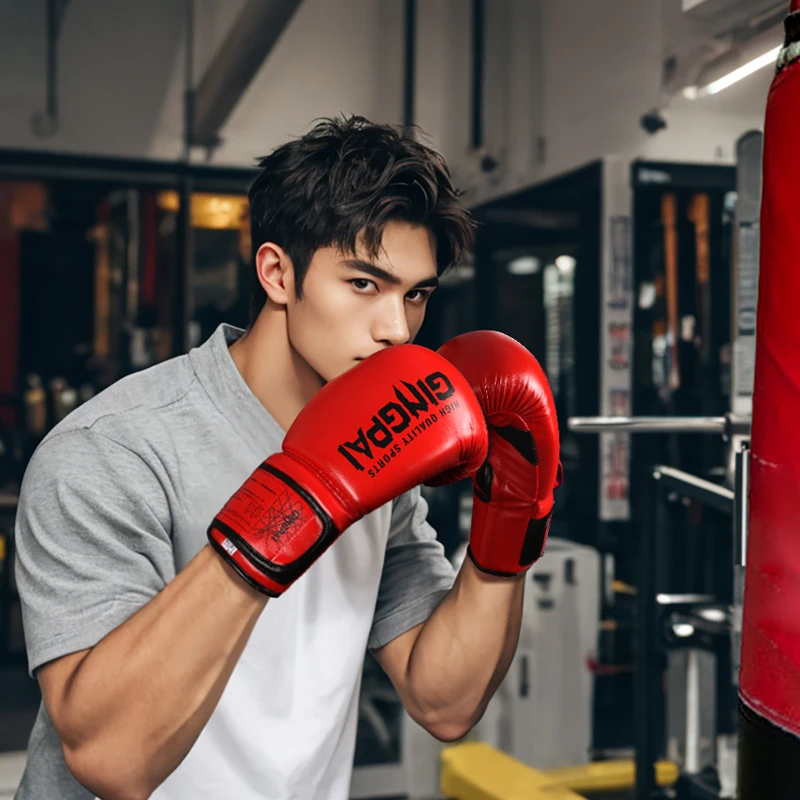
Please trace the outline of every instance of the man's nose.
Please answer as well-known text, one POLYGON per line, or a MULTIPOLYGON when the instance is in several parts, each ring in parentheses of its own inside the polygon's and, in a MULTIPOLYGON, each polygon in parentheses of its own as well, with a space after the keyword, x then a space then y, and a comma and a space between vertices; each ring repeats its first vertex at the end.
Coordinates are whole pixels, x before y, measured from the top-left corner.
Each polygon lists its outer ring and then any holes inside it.
POLYGON ((404 298, 387 298, 387 302, 380 310, 374 329, 374 337, 377 341, 391 345, 408 343, 410 339, 410 333, 406 313, 404 298))

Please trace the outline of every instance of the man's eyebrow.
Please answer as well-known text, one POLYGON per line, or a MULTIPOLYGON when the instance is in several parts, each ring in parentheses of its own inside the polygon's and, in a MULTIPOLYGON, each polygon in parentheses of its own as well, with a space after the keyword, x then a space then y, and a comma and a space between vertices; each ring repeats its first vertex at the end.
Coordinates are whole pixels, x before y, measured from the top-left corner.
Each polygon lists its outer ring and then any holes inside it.
MULTIPOLYGON (((346 266, 354 270, 364 272, 393 285, 397 285, 402 282, 397 276, 370 262, 355 258, 353 259, 348 259, 343 262, 346 266)), ((417 289, 422 288, 435 287, 439 285, 439 278, 434 276, 420 281, 412 288, 417 289)))

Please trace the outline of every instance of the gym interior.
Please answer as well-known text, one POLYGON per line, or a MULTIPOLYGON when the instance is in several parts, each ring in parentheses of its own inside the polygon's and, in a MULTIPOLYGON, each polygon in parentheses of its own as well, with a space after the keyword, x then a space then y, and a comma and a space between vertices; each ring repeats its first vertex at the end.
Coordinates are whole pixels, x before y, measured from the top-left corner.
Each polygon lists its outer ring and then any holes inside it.
MULTIPOLYGON (((442 153, 478 225, 474 251, 442 276, 416 343, 433 349, 467 330, 499 330, 526 346, 546 371, 557 407, 563 474, 545 554, 526 575, 522 630, 511 667, 480 721, 461 742, 440 742, 413 721, 375 659, 365 653, 350 797, 473 800, 532 798, 733 799, 796 797, 799 747, 793 726, 744 730, 740 676, 750 522, 751 426, 761 330, 762 163, 771 139, 767 106, 777 67, 800 24, 786 0, 217 0, 0 0, 0 619, 0 798, 14 798, 42 695, 29 673, 15 569, 15 512, 26 464, 46 435, 68 415, 121 378, 196 349, 222 322, 246 328, 253 277, 247 193, 259 158, 322 118, 347 113, 401 126, 442 153)), ((471 481, 423 489, 431 522, 454 567, 464 561, 473 502, 471 481)))

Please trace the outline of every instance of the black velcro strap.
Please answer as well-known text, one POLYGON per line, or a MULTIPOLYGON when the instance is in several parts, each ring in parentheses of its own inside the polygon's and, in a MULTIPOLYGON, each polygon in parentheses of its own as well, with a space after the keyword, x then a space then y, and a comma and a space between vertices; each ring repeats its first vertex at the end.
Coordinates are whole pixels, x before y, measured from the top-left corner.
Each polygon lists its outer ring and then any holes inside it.
POLYGON ((547 516, 541 519, 531 519, 528 525, 525 538, 520 556, 519 566, 527 568, 535 561, 542 556, 546 541, 552 516, 552 510, 547 516))

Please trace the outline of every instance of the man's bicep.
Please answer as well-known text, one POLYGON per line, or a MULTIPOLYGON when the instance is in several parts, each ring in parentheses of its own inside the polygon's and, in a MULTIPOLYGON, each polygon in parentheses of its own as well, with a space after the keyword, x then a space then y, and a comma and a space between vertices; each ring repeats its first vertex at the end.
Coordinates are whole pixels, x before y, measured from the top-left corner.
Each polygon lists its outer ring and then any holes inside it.
POLYGON ((407 710, 411 705, 407 690, 408 684, 408 671, 412 650, 423 627, 421 623, 395 638, 386 644, 371 652, 389 678, 407 710))
POLYGON ((83 661, 91 651, 91 648, 65 655, 41 665, 36 671, 36 677, 38 681, 45 707, 62 742, 67 747, 71 744, 69 732, 70 728, 66 712, 66 697, 76 673, 83 661))
POLYGON ((23 483, 16 523, 16 570, 30 670, 69 653, 90 648, 152 598, 174 575, 174 564, 163 499, 159 484, 137 456, 103 437, 84 430, 67 433, 41 446, 31 461, 23 483))

